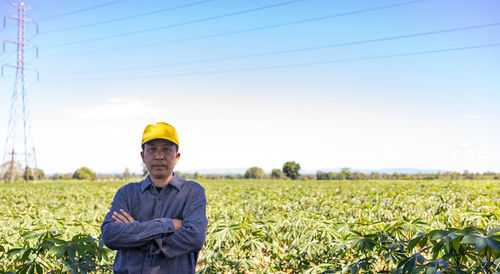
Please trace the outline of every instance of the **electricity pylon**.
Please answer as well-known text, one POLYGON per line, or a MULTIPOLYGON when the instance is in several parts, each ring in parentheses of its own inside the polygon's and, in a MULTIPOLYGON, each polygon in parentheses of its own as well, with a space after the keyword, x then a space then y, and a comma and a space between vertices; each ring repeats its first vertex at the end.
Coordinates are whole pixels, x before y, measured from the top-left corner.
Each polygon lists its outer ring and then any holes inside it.
POLYGON ((26 11, 34 8, 28 6, 23 3, 11 2, 12 6, 17 6, 18 11, 17 15, 9 15, 4 18, 4 28, 6 23, 6 18, 17 20, 17 39, 4 40, 3 49, 5 53, 5 43, 17 44, 17 60, 16 64, 6 64, 2 66, 2 76, 4 66, 13 68, 16 70, 13 94, 12 95, 7 134, 3 159, 3 163, 8 163, 8 173, 9 183, 13 182, 20 167, 23 171, 23 177, 27 182, 30 178, 30 169, 35 182, 38 178, 35 151, 32 139, 31 130, 31 124, 29 112, 27 92, 25 81, 25 72, 32 68, 25 63, 25 46, 35 46, 26 40, 25 33, 26 23, 36 23, 25 16, 26 11))

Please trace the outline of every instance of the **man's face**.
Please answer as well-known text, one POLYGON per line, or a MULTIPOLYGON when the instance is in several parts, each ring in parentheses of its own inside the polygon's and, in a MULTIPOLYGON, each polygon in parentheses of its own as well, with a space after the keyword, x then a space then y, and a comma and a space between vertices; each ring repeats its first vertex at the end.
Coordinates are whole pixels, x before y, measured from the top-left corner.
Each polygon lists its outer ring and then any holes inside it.
POLYGON ((166 179, 172 174, 174 167, 177 163, 180 157, 180 153, 176 151, 176 146, 172 143, 162 139, 155 139, 146 143, 142 152, 141 151, 141 156, 149 172, 151 177, 155 179, 162 180, 166 179))

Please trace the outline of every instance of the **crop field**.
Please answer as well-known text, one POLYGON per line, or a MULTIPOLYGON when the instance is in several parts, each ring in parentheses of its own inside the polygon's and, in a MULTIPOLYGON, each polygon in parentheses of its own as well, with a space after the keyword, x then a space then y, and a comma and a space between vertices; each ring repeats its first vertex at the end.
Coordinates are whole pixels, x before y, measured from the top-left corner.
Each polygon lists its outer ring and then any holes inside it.
MULTIPOLYGON (((198 272, 226 272, 281 273, 390 272, 399 273, 422 272, 433 273, 439 270, 451 273, 460 271, 486 273, 497 272, 500 247, 500 236, 496 227, 500 226, 500 181, 489 180, 463 181, 304 181, 279 180, 208 180, 199 182, 205 187, 208 201, 207 212, 209 222, 206 242, 199 259, 198 272)), ((113 253, 99 245, 100 226, 115 192, 124 182, 45 181, 37 183, 0 184, 0 272, 64 273, 71 270, 78 272, 109 272, 113 259, 113 253)))

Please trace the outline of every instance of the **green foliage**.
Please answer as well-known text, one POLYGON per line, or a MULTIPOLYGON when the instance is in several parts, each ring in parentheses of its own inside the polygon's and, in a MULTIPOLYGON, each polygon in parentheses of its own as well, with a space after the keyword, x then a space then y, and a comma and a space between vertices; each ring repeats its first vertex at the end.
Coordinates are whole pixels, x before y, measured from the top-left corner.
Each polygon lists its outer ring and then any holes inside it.
MULTIPOLYGON (((45 179, 45 174, 43 170, 41 169, 36 169, 28 167, 27 170, 18 162, 14 162, 13 169, 13 171, 15 175, 15 180, 34 180, 35 178, 34 173, 36 173, 37 177, 38 180, 42 180, 45 179), (26 173, 27 171, 27 175, 26 177, 26 173)), ((0 179, 3 180, 8 180, 8 178, 10 173, 11 163, 10 161, 8 162, 4 162, 4 163, 0 165, 0 179)))
POLYGON ((293 161, 289 161, 284 164, 282 169, 285 176, 291 179, 297 179, 299 175, 300 165, 300 164, 293 161))
MULTIPOLYGON (((438 172, 434 174, 430 173, 404 174, 396 172, 392 174, 379 173, 373 172, 369 174, 363 173, 356 171, 352 172, 349 168, 345 168, 338 172, 329 172, 319 171, 315 174, 306 174, 298 176, 296 179, 307 180, 500 180, 500 173, 489 172, 479 173, 465 173, 465 175, 457 172, 438 172)), ((244 178, 244 174, 201 174, 194 172, 196 173, 183 173, 181 174, 183 178, 195 180, 231 180, 244 178)), ((122 173, 115 175, 98 175, 97 180, 112 180, 123 179, 122 173)), ((280 172, 275 172, 275 177, 273 177, 273 173, 272 171, 269 178, 274 179, 285 178, 280 169, 274 169, 280 172), (281 173, 281 177, 277 176, 281 173)), ((147 169, 145 169, 144 175, 134 177, 138 180, 147 175, 147 169)), ((49 179, 57 179, 52 177, 49 179)))
POLYGON ((457 172, 443 172, 431 173, 403 174, 396 172, 392 174, 382 174, 374 172, 368 174, 357 172, 351 172, 348 168, 344 168, 339 172, 331 172, 317 171, 315 178, 318 180, 381 180, 379 179, 388 180, 500 180, 500 174, 492 172, 476 173, 471 173, 467 170, 461 174, 457 172))
POLYGON ((0 165, 0 179, 8 181, 9 180, 10 170, 13 169, 14 177, 19 179, 20 178, 21 178, 24 173, 24 169, 22 165, 18 162, 16 161, 12 163, 10 163, 12 162, 8 161, 1 164, 0 165), (12 164, 14 165, 11 167, 12 164))
POLYGON ((34 170, 35 172, 36 170, 37 179, 40 180, 44 180, 45 178, 45 174, 43 170, 41 169, 36 169, 28 168, 28 176, 29 180, 34 180, 35 178, 34 170))
POLYGON ((69 173, 65 173, 63 174, 55 174, 49 177, 48 179, 53 180, 71 180, 73 178, 73 174, 69 173))
POLYGON ((86 180, 93 181, 95 180, 97 176, 95 172, 86 167, 81 167, 74 172, 72 177, 73 179, 82 180, 86 180))
POLYGON ((284 176, 281 170, 277 168, 273 169, 272 168, 271 174, 271 178, 274 179, 282 179, 284 176))
MULTIPOLYGON (((386 267, 382 270, 400 273, 434 273, 438 272, 451 273, 466 273, 470 272, 479 273, 491 273, 496 272, 499 266, 500 236, 500 227, 495 228, 488 231, 473 227, 469 227, 461 230, 450 228, 443 230, 433 230, 427 233, 420 233, 412 239, 404 237, 400 238, 393 234, 395 226, 390 230, 381 230, 368 234, 364 234, 354 231, 351 239, 350 246, 355 257, 363 258, 362 265, 358 260, 344 267, 344 271, 355 273, 361 269, 370 272, 380 271, 376 266, 377 259, 383 258, 382 263, 386 267)), ((403 229, 401 222, 398 226, 403 229)))
POLYGON ((263 169, 258 167, 251 167, 245 172, 244 177, 248 179, 260 179, 264 178, 265 175, 263 169))
MULTIPOLYGON (((224 180, 199 181, 206 188, 208 225, 207 239, 199 257, 199 272, 222 273, 355 273, 462 273, 493 273, 498 270, 499 243, 500 205, 500 181, 356 181, 224 180)), ((99 228, 116 190, 126 182, 108 182, 44 181, 37 183, 0 184, 0 213, 0 272, 17 271, 22 264, 31 264, 34 274, 41 266, 43 273, 60 273, 65 265, 78 266, 78 272, 95 267, 96 272, 106 272, 106 265, 112 264, 112 252, 100 261, 95 248, 100 242, 86 238, 99 239, 99 228), (82 245, 92 246, 75 250, 75 258, 69 246, 82 245), (62 235, 51 233, 43 239, 44 232, 58 230, 62 235), (24 236, 18 231, 29 231, 24 236)))
MULTIPOLYGON (((12 264, 2 271, 16 271, 16 273, 35 273, 40 274, 49 272, 52 273, 63 273, 67 272, 76 273, 86 273, 98 271, 111 271, 111 266, 108 262, 112 251, 104 247, 101 239, 96 239, 88 235, 77 234, 69 240, 64 240, 61 235, 54 231, 29 230, 22 233, 22 241, 19 242, 20 246, 12 248, 6 251, 7 258, 11 260, 12 264)), ((0 251, 4 250, 3 246, 0 251)))

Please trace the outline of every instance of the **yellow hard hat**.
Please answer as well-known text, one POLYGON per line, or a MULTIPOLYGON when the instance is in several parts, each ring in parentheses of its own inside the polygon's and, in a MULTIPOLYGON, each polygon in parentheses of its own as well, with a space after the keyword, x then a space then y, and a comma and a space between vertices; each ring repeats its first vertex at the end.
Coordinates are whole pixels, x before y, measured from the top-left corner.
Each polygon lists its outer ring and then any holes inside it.
POLYGON ((178 146, 179 146, 179 142, 177 133, 174 127, 169 124, 163 122, 159 122, 155 124, 157 125, 148 125, 144 130, 141 145, 144 145, 145 143, 154 139, 162 139, 167 140, 174 143, 178 146))

